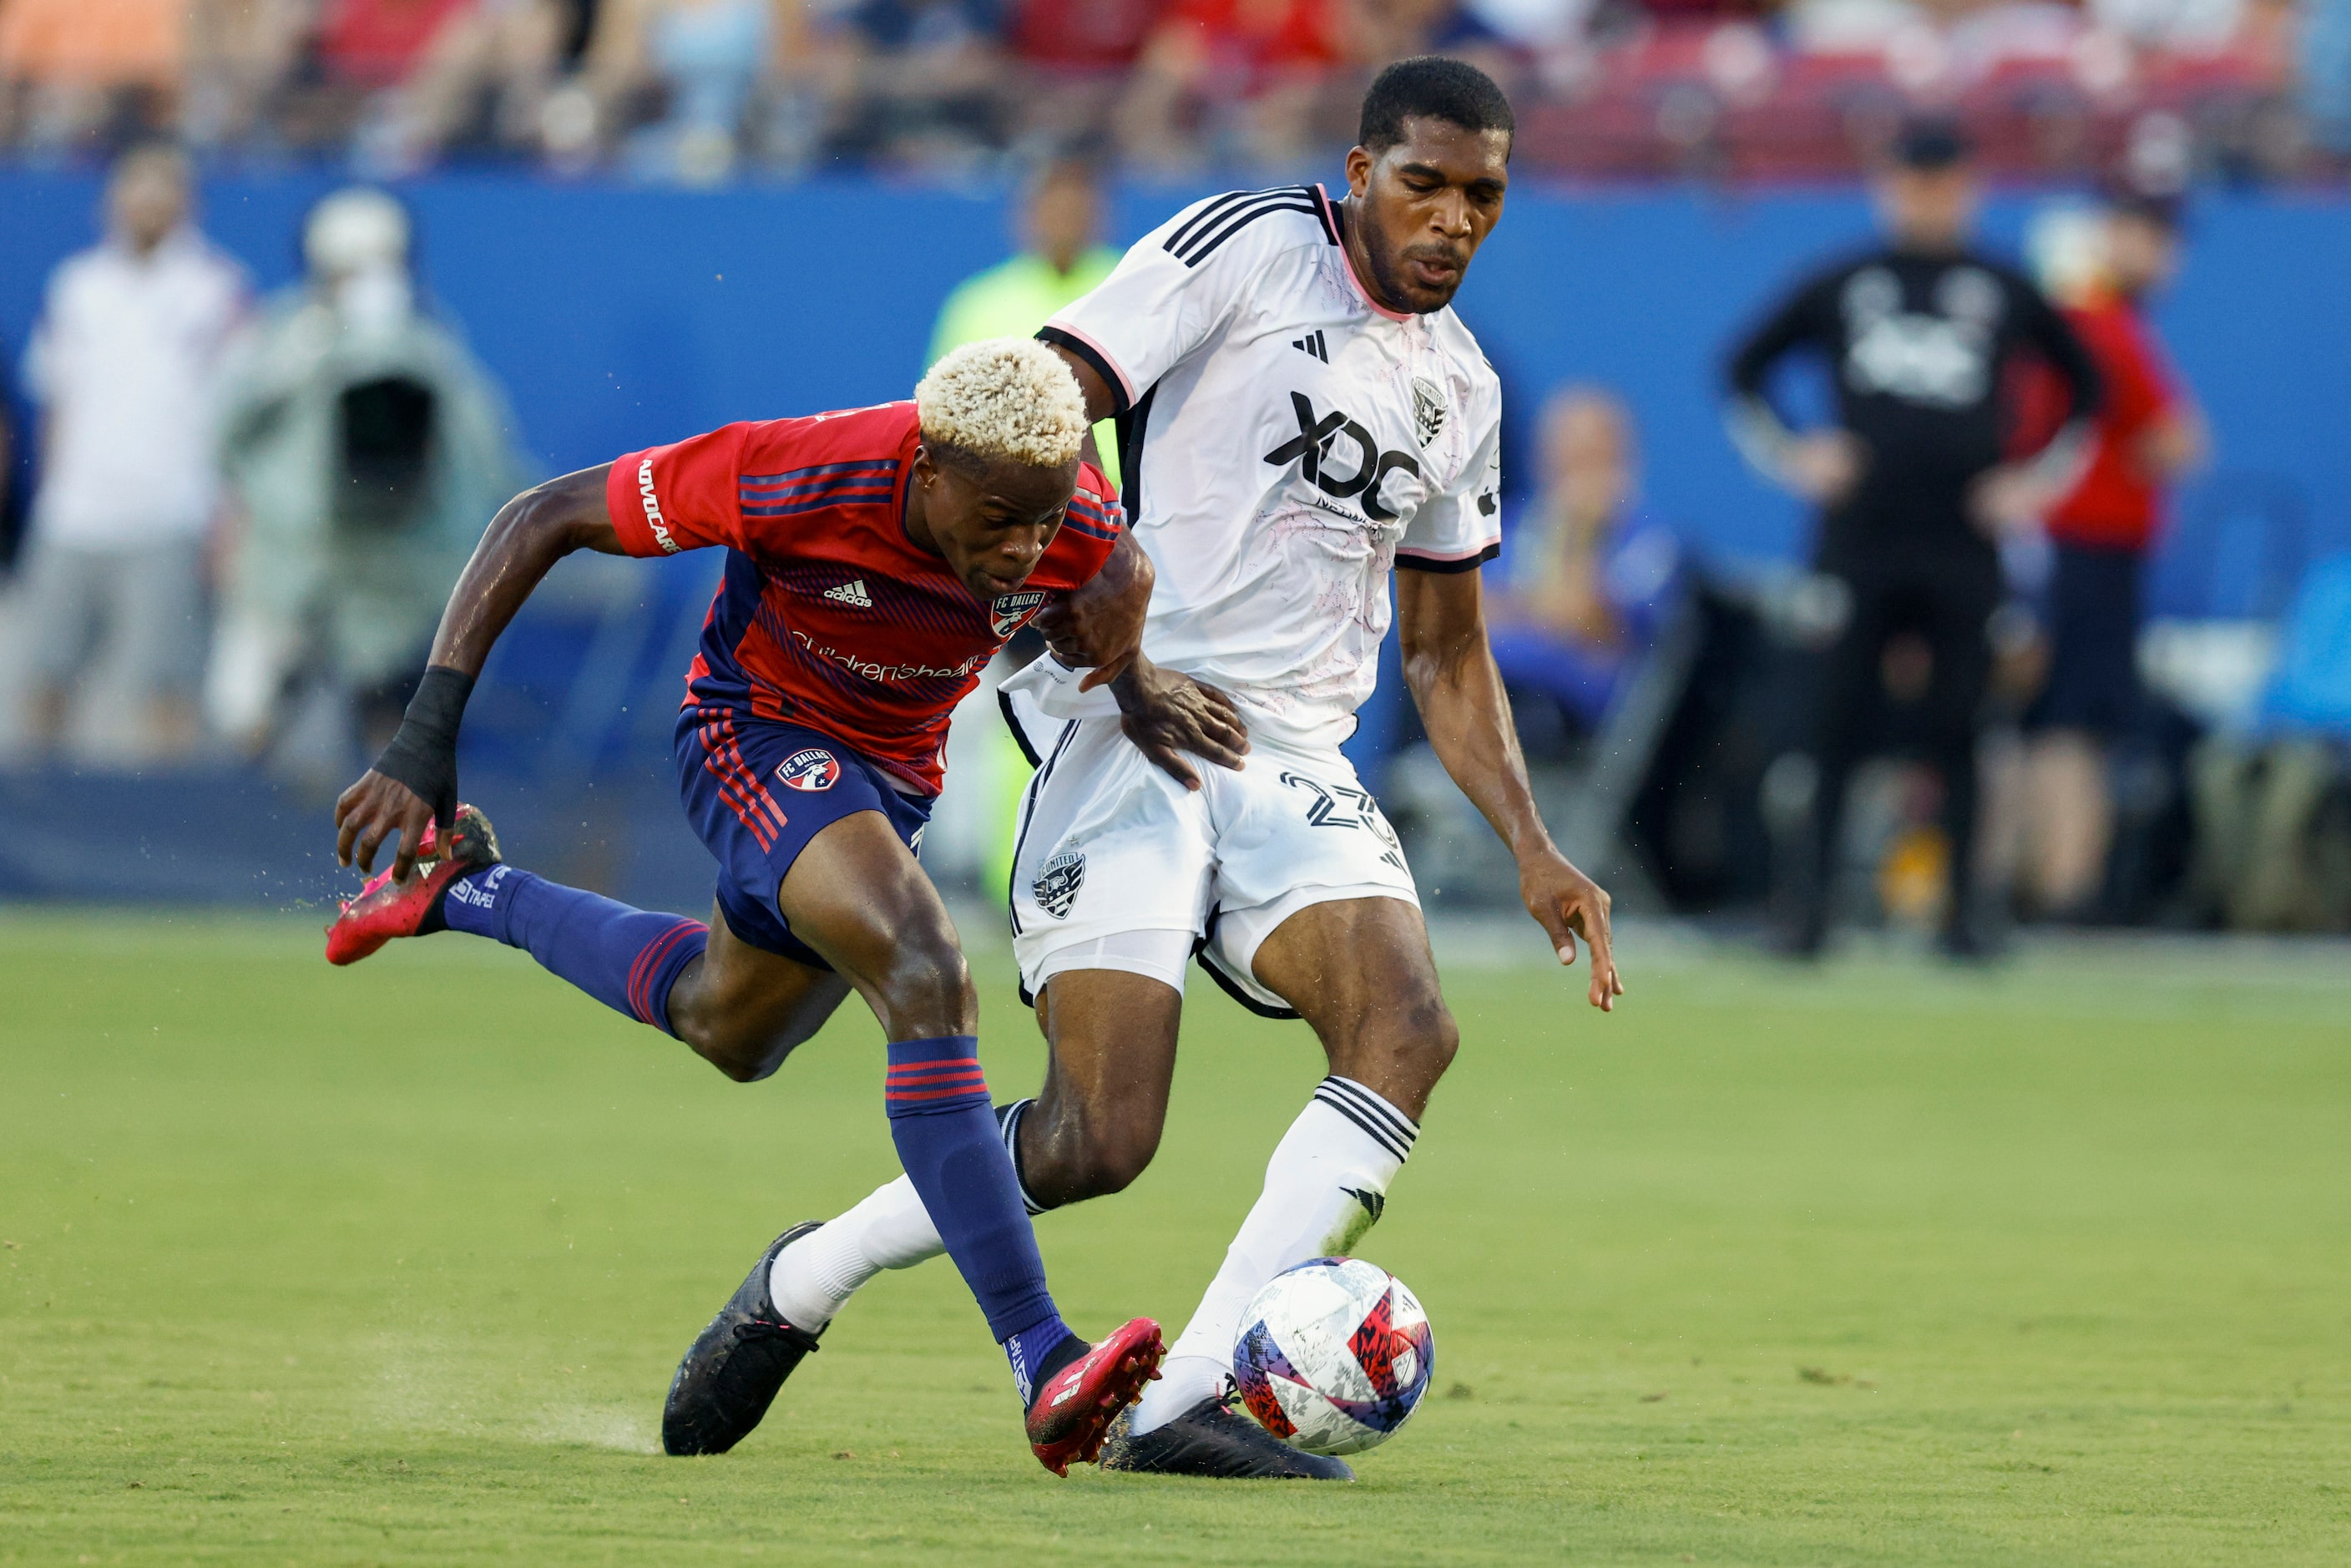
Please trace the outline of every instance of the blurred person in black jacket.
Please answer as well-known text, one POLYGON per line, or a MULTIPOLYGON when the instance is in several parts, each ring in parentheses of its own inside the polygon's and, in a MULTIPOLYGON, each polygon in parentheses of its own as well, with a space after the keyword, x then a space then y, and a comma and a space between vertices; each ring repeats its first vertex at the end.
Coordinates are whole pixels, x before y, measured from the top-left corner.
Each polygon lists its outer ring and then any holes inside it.
POLYGON ((2100 395, 2098 373, 2073 332, 2030 281, 1971 244, 1979 193, 1965 138, 1942 121, 1907 126, 1875 188, 1887 243, 1808 277, 1735 350, 1729 367, 1731 434, 1761 472, 1822 509, 1814 570, 1841 585, 1842 623, 1824 658, 1811 747, 1816 768, 1808 852, 1797 858, 1800 885, 1788 890, 1790 950, 1809 956, 1823 946, 1847 778, 1866 749, 1890 642, 1921 640, 1932 657, 1922 706, 1928 755, 1940 774, 1951 876, 1942 942, 1954 956, 1980 956, 1985 945, 1970 897, 1978 813, 1976 737, 1992 660, 1987 625, 2003 593, 1998 541, 2027 527, 2076 468, 2100 395), (2057 435, 2030 459, 2003 461, 2011 422, 2003 382, 2011 358, 2028 350, 2051 367, 2067 388, 2066 418, 2057 435), (1836 390, 1834 424, 1799 434, 1772 405, 1766 380, 1782 358, 1808 349, 1827 361, 1836 390))

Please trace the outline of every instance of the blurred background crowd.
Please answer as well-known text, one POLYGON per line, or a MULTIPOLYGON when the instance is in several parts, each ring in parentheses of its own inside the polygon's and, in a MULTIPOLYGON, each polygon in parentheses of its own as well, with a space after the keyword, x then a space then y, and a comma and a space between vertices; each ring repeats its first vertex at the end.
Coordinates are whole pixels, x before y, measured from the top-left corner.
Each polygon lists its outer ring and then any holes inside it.
POLYGON ((2080 172, 2122 156, 2262 180, 2340 174, 2351 154, 2351 0, 0 0, 0 146, 32 158, 69 158, 152 134, 255 162, 349 156, 380 175, 458 162, 504 161, 692 183, 850 165, 955 172, 1069 150, 1155 172, 1236 166, 1281 172, 1345 144, 1362 86, 1387 60, 1436 49, 1474 60, 1502 82, 1519 107, 1522 166, 1585 175, 1681 172, 1744 179, 1853 172, 1886 137, 1903 107, 1931 103, 1966 117, 1995 168, 2018 172, 2080 172))
MULTIPOLYGON (((322 806, 396 724, 455 573, 499 503, 535 478, 720 423, 904 396, 925 361, 968 339, 1029 332, 1104 276, 1129 240, 1212 186, 1186 164, 1311 175, 1349 138, 1336 110, 1379 59, 1437 42, 1503 73, 1529 103, 1510 214, 1460 302, 1506 386, 1504 559, 1485 573, 1494 643, 1547 816, 1628 908, 1744 921, 1800 954, 1853 923, 1993 952, 2016 921, 2351 931, 2351 210, 2326 191, 2231 189, 2236 175, 2324 175, 2332 0, 2098 0, 2087 8, 1803 0, 1782 12, 1489 0, 1478 12, 1409 0, 1040 0, 999 14, 978 0, 876 0, 838 10, 736 0, 2 0, 0 349, 17 373, 0 431, 0 896, 302 900, 329 886, 322 806), (2095 423, 2074 418, 2071 365, 2003 349, 1980 400, 2002 442, 2000 500, 1952 492, 1981 536, 1959 554, 1838 556, 1837 517, 1875 505, 1886 540, 1926 515, 1840 457, 1837 331, 1885 382, 1955 376, 1970 290, 2007 262, 2057 311, 2105 390, 2095 423), (1959 269, 1948 320, 1842 307, 1842 328, 1762 329, 1812 272, 1880 246, 1959 269), (1008 157, 984 180, 730 179, 839 160, 970 170, 1008 157), (1711 183, 1629 177, 1689 166, 1848 175, 1725 201, 1711 183), (436 161, 486 157, 542 166, 434 172, 436 161)), ((568 562, 502 643, 467 721, 466 776, 551 870, 648 904, 697 908, 707 882, 668 796, 667 721, 716 566, 714 562, 568 562)), ((1400 825, 1432 904, 1508 907, 1511 868, 1421 739, 1391 653, 1351 750, 1400 825)), ((996 896, 1022 765, 982 694, 959 725, 926 860, 949 887, 996 896)))

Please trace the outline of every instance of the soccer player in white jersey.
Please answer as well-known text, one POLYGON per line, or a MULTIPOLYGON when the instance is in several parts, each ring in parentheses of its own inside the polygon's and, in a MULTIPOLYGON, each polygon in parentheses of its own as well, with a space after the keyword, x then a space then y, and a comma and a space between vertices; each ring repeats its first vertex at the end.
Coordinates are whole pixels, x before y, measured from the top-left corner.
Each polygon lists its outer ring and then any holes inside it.
MULTIPOLYGON (((1012 894, 1017 958, 1052 1051, 1041 1095, 998 1112, 1029 1203, 1040 1211, 1124 1187, 1155 1152, 1172 1074, 1186 962, 1193 955, 1249 1006, 1308 1021, 1332 1069, 1272 1155, 1263 1189, 1165 1369, 1102 1459, 1105 1468, 1210 1476, 1349 1478, 1343 1462, 1291 1450, 1222 1402, 1230 1354, 1249 1299, 1277 1271, 1349 1249, 1379 1217, 1458 1034, 1441 996, 1412 876, 1378 805, 1338 748, 1372 690, 1394 585, 1406 678, 1437 756, 1516 855, 1523 900, 1562 964, 1591 946, 1590 1002, 1604 1011, 1621 991, 1610 951, 1607 894, 1561 856, 1537 814, 1482 621, 1479 566, 1498 552, 1499 382, 1449 302, 1502 208, 1514 120, 1500 89, 1467 64, 1426 57, 1392 65, 1369 90, 1342 202, 1314 185, 1228 194, 1193 205, 1137 244, 1105 283, 1057 316, 1040 335, 1072 364, 1094 417, 1118 416, 1131 527, 1157 572, 1144 642, 1148 661, 1228 694, 1249 729, 1186 783, 1152 766, 1106 701, 1098 712, 1040 664, 1007 708, 1040 766, 1022 803, 1012 894)), ((769 1282, 777 1312, 804 1333, 818 1333, 864 1280, 939 1253, 940 1240, 904 1177, 832 1222, 807 1226, 776 1254, 769 1282)), ((748 1430, 788 1374, 748 1357, 681 1376, 748 1430)))

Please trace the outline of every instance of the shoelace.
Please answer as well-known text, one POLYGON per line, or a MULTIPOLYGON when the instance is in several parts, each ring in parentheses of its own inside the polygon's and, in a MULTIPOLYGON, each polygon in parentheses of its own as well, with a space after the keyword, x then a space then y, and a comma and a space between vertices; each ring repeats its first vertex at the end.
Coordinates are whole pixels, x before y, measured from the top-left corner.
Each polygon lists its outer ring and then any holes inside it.
POLYGON ((738 1343, 762 1339, 778 1339, 806 1353, 812 1353, 821 1349, 817 1336, 789 1323, 750 1320, 735 1325, 734 1333, 738 1343))

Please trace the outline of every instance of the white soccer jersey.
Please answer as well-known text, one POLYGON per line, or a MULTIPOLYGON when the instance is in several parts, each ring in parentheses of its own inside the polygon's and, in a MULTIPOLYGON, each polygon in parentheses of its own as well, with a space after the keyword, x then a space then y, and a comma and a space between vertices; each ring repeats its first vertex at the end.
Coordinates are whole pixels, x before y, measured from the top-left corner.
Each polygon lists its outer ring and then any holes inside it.
POLYGON ((1443 570, 1473 569, 1498 551, 1499 382, 1454 311, 1400 316, 1373 303, 1339 243, 1343 215, 1319 185, 1228 193, 1192 205, 1131 248, 1109 279, 1055 317, 1041 335, 1093 365, 1116 398, 1129 524, 1157 570, 1144 645, 1153 660, 1224 688, 1247 706, 1249 721, 1312 745, 1343 738, 1374 685, 1377 650, 1391 620, 1387 577, 1393 564, 1443 570))

